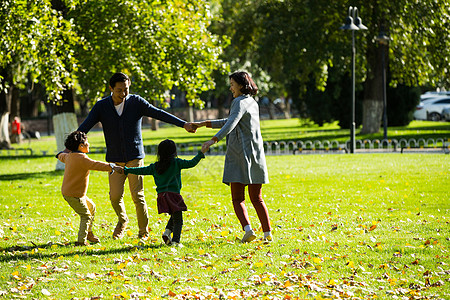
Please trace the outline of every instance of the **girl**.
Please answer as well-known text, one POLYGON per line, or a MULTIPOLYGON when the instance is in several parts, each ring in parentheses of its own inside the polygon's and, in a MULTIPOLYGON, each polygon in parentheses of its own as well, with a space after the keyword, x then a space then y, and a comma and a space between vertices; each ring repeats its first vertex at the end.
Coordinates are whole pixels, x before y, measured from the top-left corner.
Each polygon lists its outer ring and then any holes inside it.
POLYGON ((256 211, 264 233, 264 240, 271 241, 272 237, 269 217, 267 208, 262 198, 262 184, 268 183, 268 177, 263 144, 260 128, 258 102, 252 97, 257 94, 258 88, 248 73, 243 71, 239 71, 229 75, 230 87, 233 97, 228 118, 219 120, 211 120, 193 123, 197 127, 221 128, 210 140, 205 142, 202 148, 208 149, 212 145, 220 141, 226 136, 227 147, 223 177, 223 182, 231 186, 231 196, 235 212, 245 233, 241 241, 245 243, 253 240, 257 237, 251 226, 245 203, 245 187, 247 186, 250 199, 256 211))
POLYGON ((146 167, 129 168, 125 166, 124 171, 125 174, 148 175, 153 175, 158 195, 157 200, 158 213, 168 213, 170 217, 165 230, 162 236, 164 243, 168 245, 180 245, 180 239, 183 222, 182 211, 186 211, 187 207, 180 193, 182 185, 181 178, 181 170, 191 168, 195 166, 199 163, 200 159, 204 158, 205 146, 192 160, 185 160, 177 158, 177 151, 176 144, 171 140, 167 139, 158 144, 158 161, 146 167))

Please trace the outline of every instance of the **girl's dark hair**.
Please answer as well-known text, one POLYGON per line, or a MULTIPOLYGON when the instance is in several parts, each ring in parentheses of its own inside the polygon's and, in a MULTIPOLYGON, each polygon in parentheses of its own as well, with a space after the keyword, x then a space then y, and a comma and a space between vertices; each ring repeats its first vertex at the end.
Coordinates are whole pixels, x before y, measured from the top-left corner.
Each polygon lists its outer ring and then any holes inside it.
POLYGON ((127 82, 127 80, 130 84, 131 82, 129 78, 126 74, 119 72, 114 74, 113 74, 111 78, 110 79, 109 84, 111 88, 114 88, 116 83, 119 82, 127 82))
POLYGON ((237 71, 229 75, 229 79, 232 79, 237 83, 242 86, 241 91, 244 94, 249 94, 253 96, 257 94, 258 90, 257 86, 254 82, 251 77, 247 72, 243 71, 237 71))
POLYGON ((86 133, 79 131, 75 131, 71 133, 70 133, 66 139, 65 142, 65 147, 69 150, 75 152, 73 151, 78 151, 78 148, 80 144, 84 144, 87 140, 87 136, 86 133))
POLYGON ((175 142, 171 140, 167 139, 163 141, 158 145, 158 150, 157 157, 158 155, 158 160, 155 165, 156 169, 157 174, 163 174, 169 167, 173 159, 177 157, 177 150, 175 142))

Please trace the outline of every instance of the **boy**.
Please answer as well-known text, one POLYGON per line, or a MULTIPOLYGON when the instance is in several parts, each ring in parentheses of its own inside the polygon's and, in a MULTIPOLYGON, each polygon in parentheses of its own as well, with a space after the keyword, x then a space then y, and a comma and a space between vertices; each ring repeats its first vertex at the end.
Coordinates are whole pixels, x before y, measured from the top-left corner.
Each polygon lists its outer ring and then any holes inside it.
POLYGON ((76 246, 85 246, 90 244, 87 241, 94 243, 100 242, 99 238, 94 235, 92 231, 92 226, 96 208, 94 203, 86 195, 89 182, 89 178, 90 170, 107 171, 111 173, 115 172, 122 173, 124 168, 115 165, 93 160, 86 155, 89 151, 89 145, 86 134, 80 131, 73 131, 67 138, 65 142, 66 149, 72 152, 67 153, 64 151, 57 154, 56 156, 61 162, 65 163, 65 171, 61 190, 64 198, 68 203, 80 217, 80 224, 76 246))

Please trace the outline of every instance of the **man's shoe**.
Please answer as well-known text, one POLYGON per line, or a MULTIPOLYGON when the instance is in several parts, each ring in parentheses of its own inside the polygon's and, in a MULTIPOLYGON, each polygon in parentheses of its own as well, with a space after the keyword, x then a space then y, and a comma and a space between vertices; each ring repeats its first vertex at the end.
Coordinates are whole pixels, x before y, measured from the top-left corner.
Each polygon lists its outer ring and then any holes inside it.
POLYGON ((113 239, 120 239, 124 236, 126 227, 127 227, 128 222, 124 223, 118 222, 115 229, 113 233, 113 239))
POLYGON ((172 243, 171 237, 165 234, 163 234, 162 237, 163 240, 166 245, 171 245, 172 243))
POLYGON ((145 234, 138 234, 138 238, 141 239, 145 240, 148 239, 149 236, 148 233, 143 233, 145 234))
POLYGON ((89 246, 89 243, 87 242, 77 242, 79 241, 75 242, 75 246, 89 246))
POLYGON ((88 232, 87 236, 87 240, 90 242, 95 243, 99 243, 100 241, 100 239, 96 236, 92 233, 94 232, 88 232))
POLYGON ((251 241, 255 240, 256 236, 253 230, 250 230, 246 232, 245 233, 241 241, 243 243, 251 242, 251 241))

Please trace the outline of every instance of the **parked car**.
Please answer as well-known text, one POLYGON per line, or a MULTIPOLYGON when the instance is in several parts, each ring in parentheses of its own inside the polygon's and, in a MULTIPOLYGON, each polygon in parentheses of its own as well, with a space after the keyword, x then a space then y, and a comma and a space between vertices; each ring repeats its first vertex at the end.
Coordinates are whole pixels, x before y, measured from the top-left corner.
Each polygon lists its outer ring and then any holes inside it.
POLYGON ((429 100, 436 97, 437 96, 441 96, 445 97, 446 96, 450 96, 450 91, 430 91, 426 92, 420 96, 420 101, 422 102, 426 100, 429 100))
POLYGON ((450 121, 450 108, 445 108, 444 110, 443 108, 442 114, 442 118, 447 121, 450 121))
POLYGON ((416 111, 414 113, 414 118, 418 120, 425 120, 438 121, 442 119, 442 113, 445 108, 450 108, 450 96, 437 96, 434 98, 423 101, 416 107, 416 111))

